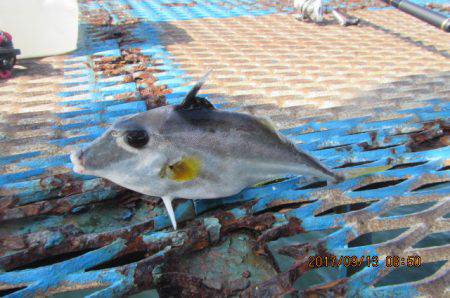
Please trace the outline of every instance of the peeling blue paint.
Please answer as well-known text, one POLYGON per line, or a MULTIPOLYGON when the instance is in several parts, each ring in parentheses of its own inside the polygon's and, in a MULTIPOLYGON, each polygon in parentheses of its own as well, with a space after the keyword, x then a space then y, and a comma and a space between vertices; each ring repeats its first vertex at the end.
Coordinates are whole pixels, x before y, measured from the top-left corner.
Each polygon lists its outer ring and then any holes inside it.
POLYGON ((111 244, 96 250, 87 253, 81 256, 59 263, 34 269, 28 269, 0 274, 0 284, 7 284, 20 286, 23 284, 29 284, 29 286, 23 289, 6 296, 10 298, 17 297, 32 297, 39 293, 43 293, 53 287, 57 286, 58 283, 64 280, 67 275, 81 271, 89 268, 111 259, 119 253, 125 246, 125 242, 123 239, 119 239, 111 244))

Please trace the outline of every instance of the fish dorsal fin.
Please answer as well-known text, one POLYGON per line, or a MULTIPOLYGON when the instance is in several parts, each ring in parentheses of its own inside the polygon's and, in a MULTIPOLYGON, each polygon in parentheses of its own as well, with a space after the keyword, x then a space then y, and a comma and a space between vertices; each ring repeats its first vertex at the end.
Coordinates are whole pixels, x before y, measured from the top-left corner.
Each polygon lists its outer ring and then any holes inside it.
POLYGON ((214 107, 206 98, 198 97, 197 96, 198 91, 199 91, 206 81, 208 77, 211 72, 211 70, 210 70, 196 83, 186 96, 182 103, 175 108, 178 110, 188 110, 203 109, 207 109, 211 110, 215 109, 214 107))

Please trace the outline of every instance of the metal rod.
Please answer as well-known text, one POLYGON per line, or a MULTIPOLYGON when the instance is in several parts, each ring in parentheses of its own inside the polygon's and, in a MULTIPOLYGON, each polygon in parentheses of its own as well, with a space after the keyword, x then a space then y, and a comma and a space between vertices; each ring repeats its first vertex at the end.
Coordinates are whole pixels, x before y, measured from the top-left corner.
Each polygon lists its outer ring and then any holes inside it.
POLYGON ((21 53, 19 49, 7 48, 0 48, 0 55, 4 54, 19 55, 21 53))
POLYGON ((444 15, 419 5, 413 3, 406 0, 380 0, 387 4, 391 5, 407 13, 440 29, 446 32, 450 32, 450 19, 444 15))
POLYGON ((341 26, 357 25, 359 22, 359 18, 353 17, 350 16, 337 10, 338 9, 334 9, 333 11, 332 9, 332 13, 335 18, 341 26))

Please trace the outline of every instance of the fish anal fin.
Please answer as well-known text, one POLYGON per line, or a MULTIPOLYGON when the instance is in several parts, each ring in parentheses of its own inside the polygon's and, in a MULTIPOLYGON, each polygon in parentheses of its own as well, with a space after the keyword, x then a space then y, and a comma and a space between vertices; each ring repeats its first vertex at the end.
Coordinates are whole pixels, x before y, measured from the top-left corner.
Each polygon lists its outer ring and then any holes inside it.
POLYGON ((174 198, 165 196, 166 197, 162 197, 162 199, 166 209, 171 222, 174 229, 175 231, 177 228, 177 224, 175 214, 173 209, 172 202, 173 199, 174 198))

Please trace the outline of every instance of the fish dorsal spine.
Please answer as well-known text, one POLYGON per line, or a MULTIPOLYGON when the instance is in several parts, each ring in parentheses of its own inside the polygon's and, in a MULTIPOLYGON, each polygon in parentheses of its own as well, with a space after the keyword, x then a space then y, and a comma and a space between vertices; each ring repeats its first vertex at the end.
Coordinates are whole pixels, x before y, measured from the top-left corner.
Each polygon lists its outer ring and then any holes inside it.
POLYGON ((211 70, 210 70, 196 83, 186 96, 181 104, 175 107, 176 110, 183 111, 202 109, 214 110, 215 108, 214 107, 206 98, 198 97, 197 94, 206 81, 208 77, 211 72, 211 70))

